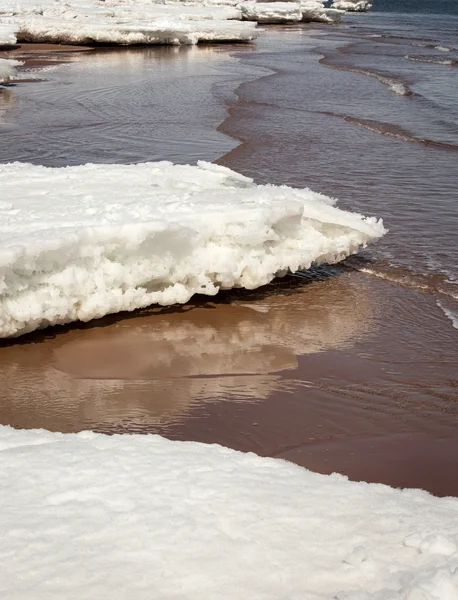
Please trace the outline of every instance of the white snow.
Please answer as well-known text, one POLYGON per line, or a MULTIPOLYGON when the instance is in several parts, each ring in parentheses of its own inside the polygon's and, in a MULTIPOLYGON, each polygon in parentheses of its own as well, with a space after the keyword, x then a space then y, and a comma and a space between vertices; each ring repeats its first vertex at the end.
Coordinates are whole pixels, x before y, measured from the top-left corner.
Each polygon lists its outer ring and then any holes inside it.
POLYGON ((63 434, 40 430, 22 431, 0 426, 0 559, 2 567, 0 596, 9 600, 82 600, 132 600, 218 600, 278 600, 369 599, 380 600, 455 600, 458 596, 458 498, 436 498, 421 490, 396 490, 383 485, 349 482, 344 476, 316 474, 285 461, 244 454, 215 445, 170 441, 155 435, 106 436, 90 432, 63 434))
POLYGON ((12 25, 6 24, 2 24, 0 21, 0 47, 8 46, 12 46, 16 44, 17 39, 16 38, 16 28, 12 25))
POLYGON ((372 8, 372 4, 370 0, 333 0, 332 7, 338 9, 345 11, 354 12, 364 12, 372 8))
POLYGON ((0 58, 0 85, 7 83, 17 77, 17 67, 23 65, 23 62, 15 60, 10 59, 6 59, 0 58))
POLYGON ((251 290, 267 283, 276 276, 316 264, 338 262, 383 235, 385 230, 381 221, 342 211, 333 206, 335 201, 307 189, 299 190, 284 186, 256 185, 253 181, 226 168, 203 162, 193 166, 162 162, 131 165, 89 165, 54 169, 17 162, 0 166, 0 337, 19 335, 48 325, 80 320, 85 321, 123 310, 131 310, 154 304, 167 305, 186 302, 195 293, 214 295, 222 288, 243 287, 251 290))

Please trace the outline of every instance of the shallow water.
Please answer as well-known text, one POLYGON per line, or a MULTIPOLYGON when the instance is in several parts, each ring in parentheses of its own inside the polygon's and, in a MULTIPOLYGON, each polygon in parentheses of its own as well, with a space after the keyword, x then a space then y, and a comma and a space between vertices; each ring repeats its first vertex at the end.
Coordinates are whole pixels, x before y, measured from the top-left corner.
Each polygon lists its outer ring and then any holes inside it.
POLYGON ((65 166, 89 162, 102 163, 168 160, 176 162, 195 162, 200 159, 213 160, 236 145, 235 141, 215 130, 225 115, 224 99, 240 81, 250 76, 253 68, 241 66, 235 70, 235 63, 223 47, 193 47, 129 48, 119 50, 103 49, 66 56, 67 63, 38 68, 32 66, 22 74, 26 77, 36 77, 38 82, 5 87, 0 93, 0 105, 9 110, 1 132, 0 161, 5 162, 16 160, 49 166, 65 166))
MULTIPOLYGON (((342 207, 382 216, 391 231, 383 241, 341 267, 320 269, 275 283, 256 292, 227 292, 215 298, 196 298, 185 306, 112 316, 95 323, 47 330, 0 346, 0 377, 3 392, 0 421, 19 427, 43 427, 59 431, 156 432, 174 439, 193 439, 289 459, 324 473, 340 470, 353 478, 428 489, 437 494, 458 494, 458 345, 456 294, 458 154, 452 146, 457 143, 454 114, 444 108, 448 82, 436 96, 437 112, 420 98, 419 86, 434 88, 429 77, 443 78, 444 66, 405 60, 412 96, 400 96, 375 76, 354 71, 367 69, 404 81, 405 73, 397 70, 404 47, 371 37, 389 29, 382 14, 347 17, 347 24, 339 28, 293 26, 272 28, 255 48, 158 49, 92 53, 47 72, 48 81, 8 88, 7 124, 1 131, 0 160, 25 160, 50 165, 166 159, 184 162, 215 159, 260 181, 305 186, 341 198, 342 207), (241 146, 229 134, 245 140, 241 146)), ((438 36, 434 43, 452 43, 451 39, 438 36)), ((426 53, 446 54, 427 47, 426 53)))

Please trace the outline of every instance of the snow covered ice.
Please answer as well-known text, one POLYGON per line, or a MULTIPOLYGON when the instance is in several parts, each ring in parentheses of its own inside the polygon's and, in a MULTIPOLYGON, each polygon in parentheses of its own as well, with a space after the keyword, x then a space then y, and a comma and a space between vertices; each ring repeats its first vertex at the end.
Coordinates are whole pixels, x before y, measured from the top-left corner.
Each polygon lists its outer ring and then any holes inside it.
POLYGON ((331 199, 306 189, 298 190, 283 186, 257 185, 250 179, 223 167, 201 162, 194 166, 158 162, 133 165, 87 165, 75 167, 53 168, 17 163, 0 165, 0 337, 17 336, 49 325, 94 319, 111 313, 145 307, 152 304, 168 305, 186 302, 195 293, 214 295, 221 289, 240 287, 251 289, 264 285, 276 276, 316 264, 337 262, 382 236, 385 230, 381 221, 339 210, 331 199))
POLYGON ((90 432, 63 434, 40 430, 22 431, 0 426, 0 511, 1 559, 0 596, 13 600, 131 599, 192 600, 278 600, 367 599, 406 600, 456 600, 458 593, 458 498, 436 498, 420 490, 396 490, 382 485, 351 482, 341 475, 318 475, 288 462, 241 453, 215 445, 172 441, 153 435, 106 436, 90 432))

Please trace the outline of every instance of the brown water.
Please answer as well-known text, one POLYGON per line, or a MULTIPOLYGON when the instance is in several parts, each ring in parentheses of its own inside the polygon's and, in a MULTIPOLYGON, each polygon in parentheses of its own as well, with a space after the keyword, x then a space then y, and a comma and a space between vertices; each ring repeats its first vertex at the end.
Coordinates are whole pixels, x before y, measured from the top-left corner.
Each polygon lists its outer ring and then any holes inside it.
MULTIPOLYGON (((49 81, 8 89, 13 96, 0 150, 0 161, 17 159, 56 165, 83 162, 137 161, 164 158, 193 163, 197 157, 215 159, 258 180, 310 187, 341 198, 343 207, 383 216, 391 232, 380 245, 342 267, 324 268, 279 281, 255 292, 228 292, 213 298, 198 297, 185 306, 112 316, 97 322, 40 332, 0 346, 1 423, 63 431, 156 432, 173 439, 197 440, 291 460, 326 474, 337 470, 357 479, 424 488, 440 495, 458 494, 458 330, 452 326, 455 312, 456 177, 454 150, 388 135, 375 122, 401 135, 454 144, 445 127, 416 118, 400 119, 401 109, 391 112, 392 104, 415 100, 415 96, 398 96, 379 80, 348 69, 331 69, 320 63, 324 53, 329 61, 356 31, 348 27, 323 36, 321 28, 274 27, 255 50, 248 49, 231 60, 232 48, 164 49, 93 53, 48 73, 49 81), (239 147, 227 133, 245 140, 239 147), (233 96, 232 90, 241 79, 246 81, 233 96)), ((351 68, 368 68, 358 64, 358 52, 347 53, 351 68)), ((403 111, 418 113, 418 108, 401 106, 403 111)))

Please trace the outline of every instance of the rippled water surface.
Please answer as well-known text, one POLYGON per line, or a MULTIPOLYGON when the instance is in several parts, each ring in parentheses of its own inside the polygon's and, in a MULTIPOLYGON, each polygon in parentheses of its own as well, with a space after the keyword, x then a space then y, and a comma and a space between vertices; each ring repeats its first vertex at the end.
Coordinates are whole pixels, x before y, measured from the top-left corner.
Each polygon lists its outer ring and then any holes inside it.
POLYGON ((174 439, 193 439, 285 458, 325 473, 339 470, 353 478, 424 488, 440 494, 458 494, 458 323, 457 294, 458 165, 457 66, 440 62, 457 60, 458 39, 452 17, 427 21, 425 17, 376 13, 347 17, 342 27, 271 27, 255 48, 149 49, 93 52, 39 75, 47 81, 15 85, 0 93, 0 111, 6 124, 1 127, 0 161, 23 160, 50 165, 168 159, 180 162, 215 160, 262 181, 307 187, 341 198, 341 207, 383 217, 391 232, 377 245, 341 266, 300 273, 255 292, 227 292, 213 299, 195 298, 188 305, 114 316, 89 324, 48 330, 0 346, 0 377, 3 392, 0 421, 19 427, 44 427, 65 432, 89 428, 107 432, 158 432, 174 439))

